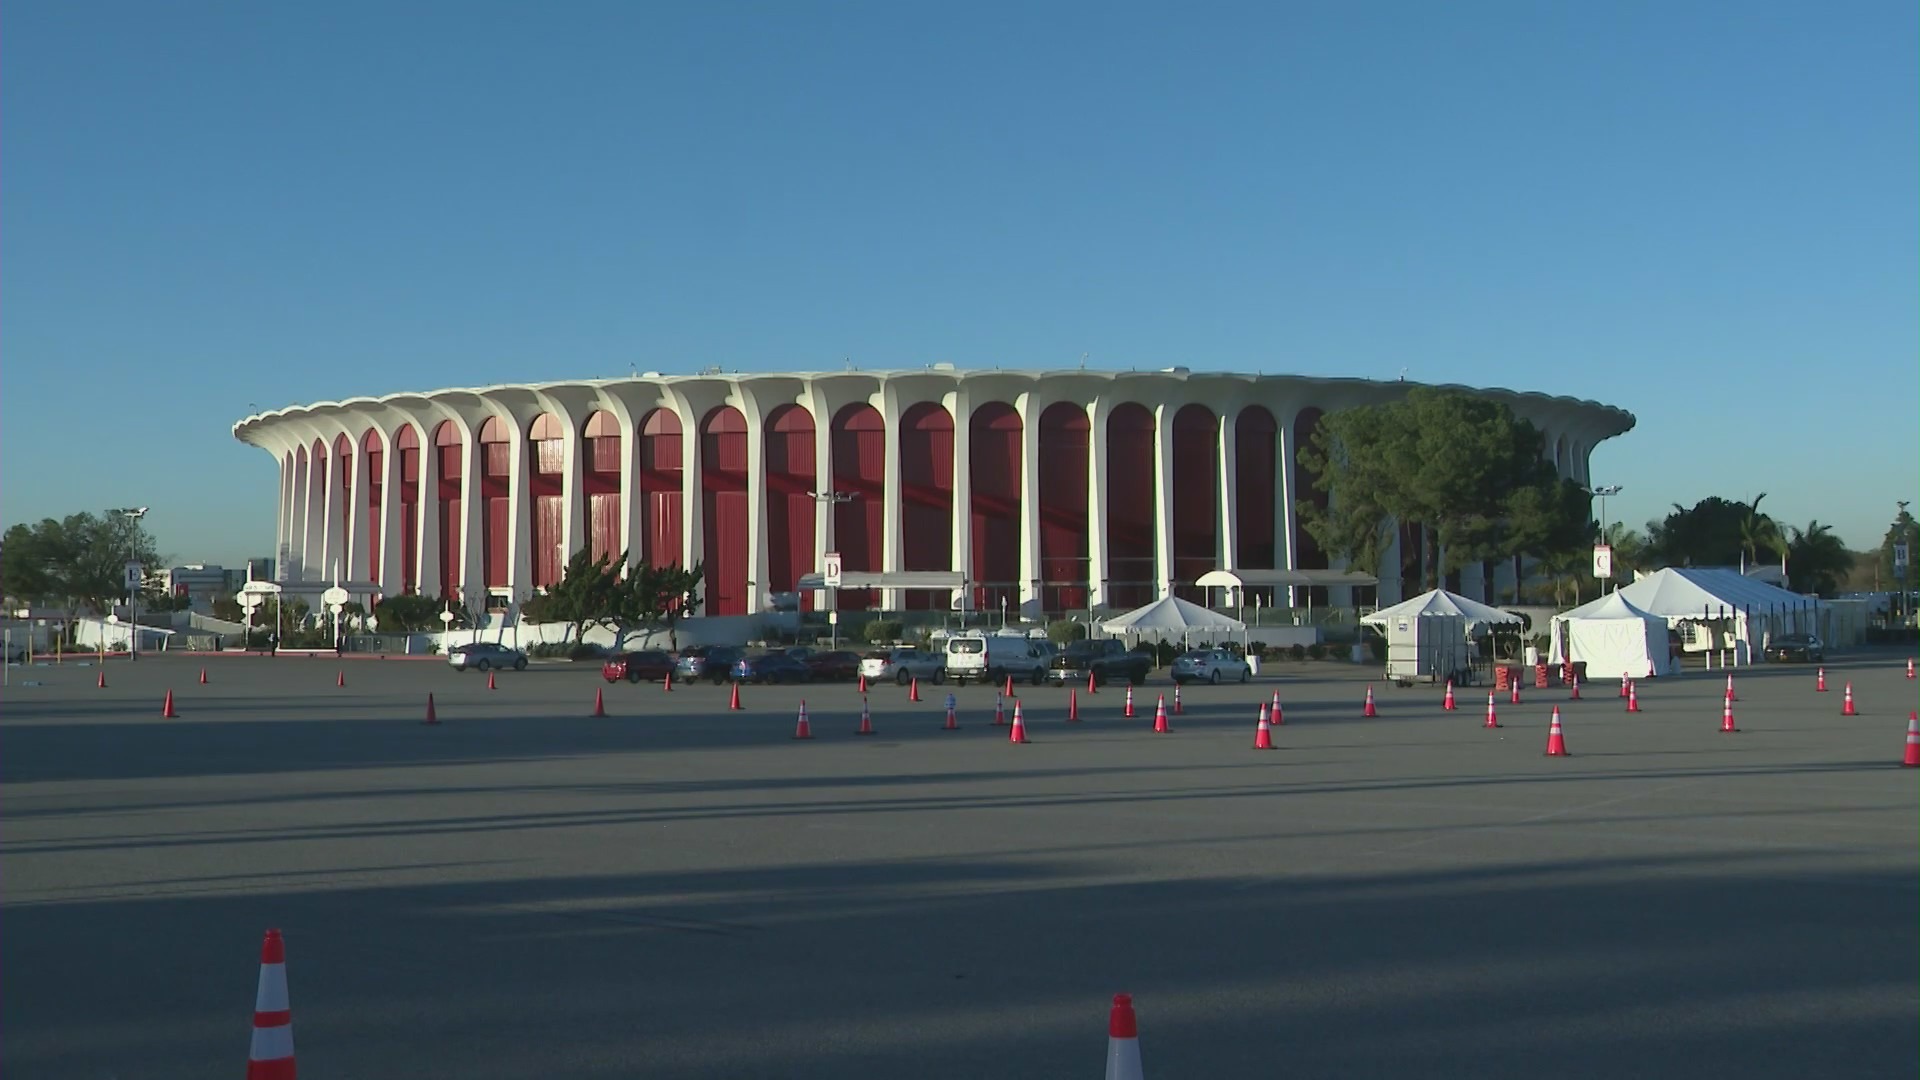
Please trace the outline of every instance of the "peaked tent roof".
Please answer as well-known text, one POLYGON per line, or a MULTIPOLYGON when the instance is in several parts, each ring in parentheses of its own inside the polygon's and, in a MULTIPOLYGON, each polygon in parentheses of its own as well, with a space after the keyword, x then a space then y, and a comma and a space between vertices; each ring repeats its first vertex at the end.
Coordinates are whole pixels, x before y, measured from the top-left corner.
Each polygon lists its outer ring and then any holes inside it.
POLYGON ((1361 621, 1366 625, 1385 626, 1393 618, 1432 615, 1462 616, 1471 626, 1522 623, 1522 617, 1442 589, 1436 589, 1363 617, 1361 621))
POLYGON ((1663 620, 1662 616, 1655 615, 1636 606, 1619 592, 1612 592, 1556 616, 1557 620, 1572 619, 1603 620, 1663 620))
POLYGON ((1196 630, 1244 630, 1245 623, 1176 597, 1170 596, 1102 622, 1101 627, 1108 633, 1162 632, 1196 630))
POLYGON ((1736 610, 1805 609, 1818 604, 1815 600, 1726 569, 1674 568, 1669 567, 1644 576, 1613 594, 1622 596, 1641 609, 1663 618, 1717 617, 1722 613, 1736 610))

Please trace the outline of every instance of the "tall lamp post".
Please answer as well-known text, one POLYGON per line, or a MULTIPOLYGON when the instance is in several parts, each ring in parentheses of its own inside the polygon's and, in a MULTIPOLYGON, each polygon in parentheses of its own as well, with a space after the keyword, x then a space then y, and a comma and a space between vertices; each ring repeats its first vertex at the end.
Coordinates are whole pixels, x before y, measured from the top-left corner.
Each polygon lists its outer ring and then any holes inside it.
MULTIPOLYGON (((137 660, 137 597, 140 581, 137 575, 139 564, 133 561, 132 556, 133 552, 130 544, 129 550, 127 582, 129 593, 129 661, 137 660)), ((114 513, 124 516, 138 528, 138 523, 148 511, 148 507, 115 509, 114 513)))
MULTIPOLYGON (((1607 497, 1618 494, 1623 490, 1622 485, 1615 484, 1588 488, 1590 494, 1597 496, 1600 501, 1600 519, 1599 544, 1603 545, 1607 544, 1607 526, 1606 503, 1607 497)), ((1617 584, 1609 566, 1609 583, 1613 585, 1613 589, 1617 591, 1617 584)))
MULTIPOLYGON (((1909 608, 1909 578, 1914 556, 1912 530, 1910 525, 1905 534, 1899 537, 1899 547, 1905 547, 1906 560, 1898 561, 1894 568, 1900 595, 1899 613, 1900 611, 1899 629, 1904 629, 1909 608)), ((1898 500, 1897 504, 1899 512, 1896 522, 1906 517, 1911 500, 1898 500)))
MULTIPOLYGON (((809 491, 808 493, 817 503, 826 507, 825 538, 825 551, 830 552, 835 551, 835 529, 837 513, 835 509, 838 505, 850 503, 856 498, 858 493, 833 490, 809 491)), ((829 610, 837 612, 837 589, 828 589, 829 599, 828 604, 829 610)), ((833 635, 837 643, 837 615, 833 620, 835 627, 833 635)))

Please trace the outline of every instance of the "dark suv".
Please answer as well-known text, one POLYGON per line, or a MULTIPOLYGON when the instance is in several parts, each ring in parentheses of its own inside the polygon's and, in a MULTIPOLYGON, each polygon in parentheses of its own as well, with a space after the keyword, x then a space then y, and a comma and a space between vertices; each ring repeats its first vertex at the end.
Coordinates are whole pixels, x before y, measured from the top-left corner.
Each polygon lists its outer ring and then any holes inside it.
POLYGON ((1150 669, 1150 657, 1145 653, 1129 651, 1119 639, 1075 641, 1055 657, 1046 673, 1049 681, 1058 684, 1083 681, 1091 677, 1096 685, 1121 680, 1137 685, 1144 682, 1150 669))
POLYGON ((717 685, 727 681, 732 668, 744 655, 743 650, 732 646, 696 646, 681 651, 675 672, 676 678, 685 681, 705 678, 717 685))

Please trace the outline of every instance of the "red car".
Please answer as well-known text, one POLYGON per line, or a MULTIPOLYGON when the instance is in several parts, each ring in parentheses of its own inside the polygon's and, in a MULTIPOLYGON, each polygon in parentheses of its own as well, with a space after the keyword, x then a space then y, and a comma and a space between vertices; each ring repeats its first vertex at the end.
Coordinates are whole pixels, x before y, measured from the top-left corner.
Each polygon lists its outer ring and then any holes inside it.
POLYGON ((603 678, 610 683, 623 679, 635 683, 645 680, 652 681, 662 681, 674 668, 674 660, 663 650, 644 650, 617 654, 606 661, 602 670, 603 678))
POLYGON ((798 647, 787 650, 788 654, 805 665, 809 670, 812 679, 816 681, 853 681, 859 674, 860 654, 850 651, 829 651, 806 647, 798 647))

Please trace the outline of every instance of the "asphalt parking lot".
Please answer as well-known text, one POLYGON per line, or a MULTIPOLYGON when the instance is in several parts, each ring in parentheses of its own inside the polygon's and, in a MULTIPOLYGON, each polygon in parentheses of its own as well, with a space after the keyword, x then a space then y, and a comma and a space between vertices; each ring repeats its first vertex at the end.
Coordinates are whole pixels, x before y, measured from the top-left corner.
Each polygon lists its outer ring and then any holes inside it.
POLYGON ((854 737, 860 699, 851 687, 746 687, 741 713, 713 686, 606 685, 584 664, 500 673, 497 691, 434 662, 232 659, 165 658, 96 666, 14 668, 0 720, 3 1071, 12 1078, 237 1076, 246 1057, 262 931, 284 930, 296 1044, 303 1076, 931 1077, 1100 1076, 1109 996, 1134 993, 1148 1077, 1912 1077, 1920 1072, 1918 771, 1898 768, 1916 689, 1892 653, 1830 663, 1827 695, 1803 666, 1739 672, 1738 735, 1721 735, 1719 674, 1645 682, 1640 715, 1625 714, 1612 684, 1499 698, 1500 731, 1483 730, 1484 688, 1447 714, 1435 689, 1378 689, 1379 717, 1360 717, 1365 674, 1344 664, 1282 664, 1250 686, 1189 687, 1171 735, 1151 732, 1153 685, 1125 720, 1116 687, 1080 699, 1083 721, 1066 723, 1066 689, 1020 688, 1031 745, 1009 745, 986 686, 958 690, 960 732, 940 731, 945 687, 873 692, 874 738, 854 737), (1252 751, 1256 704, 1277 688, 1286 709, 1275 752, 1252 751), (1561 705, 1572 757, 1542 757, 1551 705, 1561 705), (791 739, 803 695, 816 738, 791 739), (1861 715, 1839 715, 1851 680, 1861 715), (431 691, 441 726, 420 724, 431 691), (158 716, 171 687, 180 717, 158 716), (589 716, 600 688, 610 716, 589 716))

